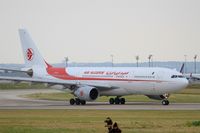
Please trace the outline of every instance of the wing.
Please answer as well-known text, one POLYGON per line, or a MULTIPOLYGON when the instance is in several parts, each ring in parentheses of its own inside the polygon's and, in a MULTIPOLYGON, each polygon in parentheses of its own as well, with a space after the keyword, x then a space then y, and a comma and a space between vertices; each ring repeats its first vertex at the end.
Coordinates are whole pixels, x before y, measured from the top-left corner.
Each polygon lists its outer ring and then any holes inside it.
POLYGON ((0 70, 2 70, 6 72, 10 71, 13 72, 19 72, 29 74, 27 75, 32 76, 33 72, 32 69, 27 68, 24 70, 16 69, 4 68, 0 68, 0 70))
POLYGON ((25 70, 14 69, 0 68, 0 70, 2 70, 6 72, 11 71, 12 72, 16 72, 25 73, 31 77, 33 76, 33 70, 28 68, 25 70))
POLYGON ((106 84, 101 84, 93 82, 94 83, 87 83, 81 84, 81 83, 77 81, 65 80, 47 79, 34 78, 18 77, 12 77, 4 76, 0 76, 0 80, 7 80, 19 82, 23 81, 27 82, 40 83, 46 83, 52 85, 62 85, 67 88, 70 88, 70 86, 75 85, 79 86, 82 85, 92 86, 97 88, 100 89, 112 89, 117 88, 106 84))
POLYGON ((17 69, 12 69, 4 68, 0 68, 0 70, 7 71, 20 72, 28 73, 26 72, 28 71, 25 71, 17 69))

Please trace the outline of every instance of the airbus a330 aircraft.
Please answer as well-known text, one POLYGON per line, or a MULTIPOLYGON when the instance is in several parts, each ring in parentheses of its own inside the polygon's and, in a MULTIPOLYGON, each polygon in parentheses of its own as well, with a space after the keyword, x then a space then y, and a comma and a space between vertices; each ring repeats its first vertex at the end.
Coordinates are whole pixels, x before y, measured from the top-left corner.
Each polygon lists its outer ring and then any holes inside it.
POLYGON ((43 58, 39 52, 27 31, 24 29, 19 29, 19 33, 26 67, 21 70, 7 69, 1 69, 4 70, 26 72, 31 78, 19 77, 10 77, 0 76, 0 80, 23 81, 39 83, 46 83, 50 85, 61 85, 66 88, 70 89, 76 98, 70 99, 70 105, 75 105, 86 104, 86 101, 92 101, 96 100, 100 96, 115 96, 115 98, 110 98, 109 101, 110 104, 125 104, 125 100, 122 96, 135 94, 140 95, 145 95, 152 99, 162 100, 162 105, 167 105, 170 103, 167 99, 169 94, 180 90, 185 88, 188 84, 188 80, 179 72, 175 70, 164 68, 160 68, 128 67, 76 67, 58 68, 48 64, 43 58))

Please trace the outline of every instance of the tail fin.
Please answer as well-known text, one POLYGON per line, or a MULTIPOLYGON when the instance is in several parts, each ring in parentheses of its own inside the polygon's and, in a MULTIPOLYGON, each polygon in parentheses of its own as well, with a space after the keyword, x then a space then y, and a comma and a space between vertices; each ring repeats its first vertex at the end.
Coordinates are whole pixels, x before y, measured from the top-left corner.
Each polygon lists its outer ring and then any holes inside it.
POLYGON ((44 59, 43 58, 35 45, 35 44, 31 38, 28 32, 26 31, 28 30, 23 29, 19 29, 19 33, 22 47, 25 63, 26 67, 31 67, 35 65, 40 66, 46 66, 46 63, 44 59))
POLYGON ((184 62, 181 67, 180 72, 181 73, 183 74, 184 72, 184 62))

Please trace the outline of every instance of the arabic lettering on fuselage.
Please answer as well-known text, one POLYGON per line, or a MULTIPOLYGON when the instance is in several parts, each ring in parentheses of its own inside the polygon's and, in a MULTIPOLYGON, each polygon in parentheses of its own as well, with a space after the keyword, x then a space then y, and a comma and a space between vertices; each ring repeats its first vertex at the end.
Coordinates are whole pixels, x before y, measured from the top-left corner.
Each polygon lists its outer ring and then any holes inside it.
POLYGON ((130 73, 128 72, 121 72, 117 71, 119 72, 111 71, 85 71, 84 74, 88 74, 92 75, 90 74, 97 75, 117 75, 115 76, 120 75, 127 75, 130 73))

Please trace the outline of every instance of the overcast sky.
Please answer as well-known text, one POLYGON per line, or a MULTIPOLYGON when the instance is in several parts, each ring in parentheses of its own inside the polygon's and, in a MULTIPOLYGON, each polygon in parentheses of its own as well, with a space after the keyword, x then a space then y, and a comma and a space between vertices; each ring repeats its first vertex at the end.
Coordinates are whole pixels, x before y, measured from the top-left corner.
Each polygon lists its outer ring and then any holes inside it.
POLYGON ((114 54, 114 62, 135 62, 135 56, 140 55, 140 61, 147 61, 147 56, 152 53, 155 61, 184 60, 184 55, 187 55, 187 59, 192 61, 195 54, 200 55, 200 0, 112 0, 53 0, 0 0, 0 63, 24 63, 18 33, 18 28, 26 28, 31 35, 41 53, 48 62, 53 63, 61 62, 65 56, 68 56, 71 62, 101 62, 110 61, 111 59, 110 55, 114 54))

